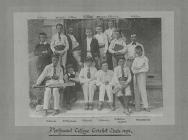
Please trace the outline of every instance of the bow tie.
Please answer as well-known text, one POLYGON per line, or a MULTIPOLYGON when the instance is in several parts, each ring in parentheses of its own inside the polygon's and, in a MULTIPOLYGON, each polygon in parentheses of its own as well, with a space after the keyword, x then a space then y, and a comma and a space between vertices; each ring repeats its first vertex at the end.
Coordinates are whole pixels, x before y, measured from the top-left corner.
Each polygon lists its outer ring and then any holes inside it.
POLYGON ((135 41, 134 43, 133 41, 132 45, 136 45, 135 41))

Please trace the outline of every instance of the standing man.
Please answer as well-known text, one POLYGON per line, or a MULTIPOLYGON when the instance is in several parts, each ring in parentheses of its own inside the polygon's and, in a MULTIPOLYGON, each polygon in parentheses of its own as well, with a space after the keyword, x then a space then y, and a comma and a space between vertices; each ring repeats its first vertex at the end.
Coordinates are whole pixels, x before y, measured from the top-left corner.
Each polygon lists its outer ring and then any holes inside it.
POLYGON ((135 107, 137 111, 140 111, 140 96, 141 98, 143 103, 143 107, 145 111, 150 112, 149 105, 148 106, 148 101, 146 87, 146 74, 149 70, 149 66, 148 62, 149 62, 148 58, 143 54, 143 50, 141 46, 137 45, 135 49, 136 52, 136 56, 132 64, 132 71, 134 74, 134 80, 135 80, 134 84, 135 88, 139 89, 135 93, 135 107))
POLYGON ((68 34, 66 35, 69 43, 69 49, 67 53, 67 58, 68 58, 67 62, 68 64, 73 63, 75 63, 76 62, 78 66, 81 64, 81 58, 80 54, 81 56, 80 52, 81 53, 80 51, 79 44, 73 33, 73 27, 69 27, 68 30, 68 34))
POLYGON ((124 41, 121 37, 120 30, 115 30, 113 34, 114 34, 114 38, 111 42, 109 47, 109 51, 112 55, 113 68, 115 68, 117 65, 118 60, 120 57, 124 57, 124 55, 125 55, 127 51, 127 47, 125 42, 124 41))
MULTIPOLYGON (((142 44, 138 42, 137 41, 136 34, 134 33, 135 34, 131 34, 131 43, 127 45, 127 52, 125 56, 125 57, 127 61, 127 65, 131 71, 132 78, 134 74, 133 73, 131 69, 132 65, 133 62, 136 56, 135 47, 137 46, 141 46, 143 51, 143 55, 145 55, 144 48, 142 44)), ((132 98, 131 102, 134 103, 135 97, 134 85, 133 78, 132 79, 130 84, 132 95, 133 95, 132 98)))
POLYGON ((108 29, 104 31, 106 32, 103 32, 106 34, 109 44, 113 39, 113 32, 114 32, 116 28, 114 27, 113 22, 114 21, 110 20, 108 22, 108 29))
POLYGON ((51 58, 52 52, 50 46, 49 42, 48 44, 46 40, 47 36, 46 33, 42 32, 43 33, 39 33, 39 42, 40 40, 39 44, 37 44, 34 51, 34 55, 37 56, 38 56, 37 63, 36 62, 37 72, 39 76, 45 67, 47 65, 51 63, 51 58))
POLYGON ((93 37, 93 32, 91 28, 86 28, 86 31, 85 32, 87 37, 86 38, 84 41, 83 45, 81 49, 81 60, 82 64, 84 63, 87 57, 92 57, 92 59, 93 59, 95 63, 97 68, 99 68, 100 64, 99 63, 100 54, 99 49, 99 45, 97 39, 93 37))
POLYGON ((108 42, 106 34, 103 33, 103 30, 101 25, 97 25, 96 28, 96 33, 94 37, 98 40, 99 46, 100 56, 100 60, 102 63, 103 59, 106 59, 106 53, 108 49, 108 42))
MULTIPOLYGON (((104 33, 106 34, 108 41, 108 47, 113 39, 113 33, 115 30, 115 26, 114 28, 113 22, 114 21, 110 20, 108 22, 108 29, 106 29, 104 33)), ((110 54, 108 50, 107 49, 106 58, 107 56, 107 61, 109 66, 109 70, 110 68, 112 71, 113 67, 112 61, 112 57, 111 52, 110 54)))
POLYGON ((57 32, 56 34, 52 36, 51 44, 51 48, 54 54, 60 55, 59 56, 59 61, 60 65, 64 67, 65 69, 67 58, 67 52, 69 48, 69 44, 66 36, 64 35, 63 30, 63 25, 59 23, 56 26, 57 32))

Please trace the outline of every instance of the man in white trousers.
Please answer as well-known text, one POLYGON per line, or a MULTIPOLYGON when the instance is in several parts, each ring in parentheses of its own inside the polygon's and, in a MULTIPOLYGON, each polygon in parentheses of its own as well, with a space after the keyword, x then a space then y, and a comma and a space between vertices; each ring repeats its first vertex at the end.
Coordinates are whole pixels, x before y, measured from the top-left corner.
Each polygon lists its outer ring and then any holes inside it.
POLYGON ((96 84, 99 86, 99 101, 98 110, 102 110, 102 109, 104 102, 104 98, 106 92, 108 97, 108 102, 110 106, 112 111, 114 110, 113 103, 112 87, 112 86, 113 71, 112 70, 108 70, 108 65, 107 61, 102 61, 101 65, 102 67, 102 69, 97 72, 96 76, 97 80, 96 84))
MULTIPOLYGON (((132 69, 131 71, 132 64, 136 56, 135 47, 139 45, 140 46, 141 46, 143 51, 143 55, 145 55, 144 48, 142 44, 137 41, 137 37, 135 33, 132 33, 131 36, 130 40, 132 41, 127 45, 127 54, 126 52, 125 57, 127 61, 127 66, 130 68, 132 77, 133 77, 133 71, 132 73, 132 69)), ((135 96, 134 85, 133 78, 132 79, 130 85, 131 90, 132 94, 132 99, 130 100, 133 104, 135 101, 135 96)))
POLYGON ((79 76, 80 83, 82 84, 83 91, 84 95, 85 105, 85 110, 93 110, 93 102, 94 92, 96 88, 96 77, 95 77, 97 70, 92 64, 93 60, 92 57, 87 57, 85 60, 85 65, 81 70, 79 76))
POLYGON ((138 88, 138 93, 136 90, 135 95, 135 106, 137 111, 141 110, 140 109, 140 95, 143 103, 143 106, 144 110, 148 112, 150 111, 148 105, 148 101, 146 89, 146 74, 148 71, 149 70, 148 59, 147 57, 143 55, 143 50, 142 46, 139 46, 139 45, 135 47, 136 56, 133 62, 132 67, 132 71, 134 74, 134 78, 135 82, 134 82, 135 84, 134 85, 137 90, 138 88))
MULTIPOLYGON (((46 66, 41 74, 37 80, 36 84, 33 86, 39 86, 45 79, 46 86, 51 85, 57 84, 64 83, 63 78, 63 70, 59 64, 58 65, 59 56, 57 55, 53 55, 52 58, 52 63, 46 66)), ((59 88, 53 88, 47 87, 45 88, 44 97, 44 103, 43 107, 44 111, 44 116, 46 116, 48 112, 47 112, 48 110, 49 102, 52 95, 53 93, 54 103, 54 111, 52 115, 55 115, 59 113, 59 108, 60 110, 59 104, 60 96, 59 92, 59 88)))

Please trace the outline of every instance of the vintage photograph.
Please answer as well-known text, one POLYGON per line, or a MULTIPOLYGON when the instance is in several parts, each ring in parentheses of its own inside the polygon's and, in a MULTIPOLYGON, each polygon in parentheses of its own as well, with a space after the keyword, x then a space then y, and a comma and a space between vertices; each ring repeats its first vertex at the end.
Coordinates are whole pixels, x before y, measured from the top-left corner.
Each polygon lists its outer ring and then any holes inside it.
POLYGON ((109 16, 107 12, 103 15, 97 14, 79 14, 77 17, 76 14, 57 14, 53 13, 53 19, 51 16, 39 14, 33 18, 31 17, 23 18, 26 38, 24 42, 27 59, 27 64, 24 70, 28 79, 22 80, 27 83, 28 93, 24 93, 26 98, 24 102, 27 109, 29 118, 51 118, 100 117, 147 117, 164 117, 164 110, 165 106, 164 99, 163 78, 164 74, 163 63, 162 41, 167 34, 163 35, 163 19, 159 16, 151 16, 147 17, 137 16, 124 16, 116 14, 109 16))
POLYGON ((29 61, 29 67, 30 89, 29 95, 30 99, 30 109, 32 117, 43 116, 50 116, 59 117, 75 115, 89 115, 93 116, 108 115, 158 115, 162 114, 163 101, 162 94, 162 73, 161 50, 161 18, 94 18, 92 19, 65 19, 61 20, 41 19, 32 19, 28 20, 28 39, 29 61))

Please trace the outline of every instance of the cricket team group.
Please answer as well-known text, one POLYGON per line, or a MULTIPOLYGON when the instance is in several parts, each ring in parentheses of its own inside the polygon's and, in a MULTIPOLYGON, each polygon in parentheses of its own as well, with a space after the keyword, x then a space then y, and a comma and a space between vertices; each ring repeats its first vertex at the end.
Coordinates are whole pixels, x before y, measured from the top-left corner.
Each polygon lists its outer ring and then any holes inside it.
POLYGON ((81 88, 84 99, 83 109, 88 110, 92 110, 96 107, 100 112, 104 107, 104 102, 107 102, 109 108, 114 112, 117 108, 117 101, 121 103, 123 110, 121 111, 127 115, 131 114, 133 110, 138 111, 145 110, 143 111, 149 112, 147 92, 146 89, 146 74, 149 70, 148 59, 145 55, 144 48, 141 43, 137 42, 136 33, 132 33, 130 37, 131 42, 126 45, 126 37, 122 35, 121 30, 116 28, 110 19, 108 22, 108 27, 105 31, 100 23, 96 25, 95 31, 89 27, 84 28, 85 32, 86 38, 80 42, 78 42, 74 34, 74 29, 72 26, 65 30, 63 24, 59 23, 56 26, 57 33, 52 36, 50 43, 47 42, 47 34, 43 32, 39 33, 39 37, 40 43, 35 46, 34 55, 38 57, 36 65, 39 77, 33 87, 37 87, 44 83, 45 86, 43 106, 43 115, 45 116, 49 114, 49 103, 52 95, 53 99, 53 111, 52 115, 58 115, 61 111, 60 102, 61 104, 60 94, 63 94, 64 101, 66 101, 66 107, 68 111, 75 104, 71 102, 72 97, 77 95, 77 87, 81 88), (94 94, 98 94, 97 105, 94 103, 94 94), (104 98, 106 93, 108 99, 104 98), (67 30, 66 34, 63 32, 67 30), (63 85, 61 86, 55 86, 57 85, 63 85))

